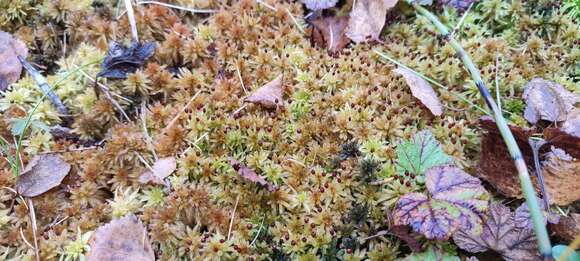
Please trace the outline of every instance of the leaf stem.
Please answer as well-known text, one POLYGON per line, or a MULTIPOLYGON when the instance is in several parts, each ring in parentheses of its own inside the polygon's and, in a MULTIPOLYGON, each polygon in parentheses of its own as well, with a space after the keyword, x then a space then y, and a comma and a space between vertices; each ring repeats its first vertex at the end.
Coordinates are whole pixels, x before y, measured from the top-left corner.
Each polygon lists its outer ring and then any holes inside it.
POLYGON ((439 19, 429 11, 416 3, 411 3, 414 8, 422 15, 432 22, 440 33, 454 49, 461 58, 470 73, 472 78, 485 101, 488 107, 492 110, 498 129, 506 144, 510 154, 515 163, 516 168, 519 176, 521 186, 531 215, 540 252, 546 260, 552 258, 551 244, 548 235, 544 221, 528 171, 521 152, 499 108, 491 96, 482 79, 479 71, 467 53, 460 44, 450 33, 447 27, 441 23, 439 19))

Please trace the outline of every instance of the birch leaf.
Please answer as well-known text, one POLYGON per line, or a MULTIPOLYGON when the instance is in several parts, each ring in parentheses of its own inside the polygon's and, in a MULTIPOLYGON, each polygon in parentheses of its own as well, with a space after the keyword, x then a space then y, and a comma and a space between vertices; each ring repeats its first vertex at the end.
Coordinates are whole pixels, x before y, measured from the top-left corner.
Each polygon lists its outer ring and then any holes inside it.
POLYGON ((248 97, 244 100, 247 102, 258 104, 268 109, 273 109, 283 106, 283 75, 279 75, 279 76, 270 82, 261 87, 255 91, 248 97))
POLYGON ((422 234, 429 239, 447 240, 456 230, 461 229, 476 234, 482 231, 482 220, 485 216, 488 206, 489 194, 483 187, 479 179, 473 177, 454 166, 433 167, 425 173, 426 185, 429 195, 421 193, 409 193, 401 197, 397 203, 394 214, 395 225, 410 225, 414 231, 422 234))
POLYGON ((431 112, 434 116, 441 116, 443 113, 443 108, 434 90, 430 84, 425 80, 415 74, 411 71, 401 67, 394 70, 394 72, 404 77, 411 90, 413 96, 420 100, 431 112))
POLYGON ((230 165, 237 171, 240 176, 248 181, 261 185, 265 187, 270 191, 274 191, 276 189, 275 185, 274 185, 269 182, 263 177, 259 175, 253 170, 248 167, 242 163, 234 159, 230 158, 229 161, 230 161, 230 165))
POLYGON ((580 100, 580 96, 572 93, 557 83, 539 78, 534 78, 525 86, 523 98, 526 102, 526 107, 524 113, 524 118, 534 125, 540 120, 545 120, 553 122, 565 121, 569 113, 580 100))
POLYGON ((7 89, 9 85, 17 81, 20 77, 22 69, 22 66, 20 62, 17 57, 18 55, 24 58, 26 58, 28 54, 28 50, 25 44, 21 41, 15 38, 10 34, 6 32, 0 31, 0 91, 3 91, 7 89))
POLYGON ((346 37, 345 30, 347 26, 348 22, 348 17, 326 17, 322 18, 319 18, 310 22, 314 28, 311 39, 314 44, 323 47, 327 49, 330 54, 335 54, 347 46, 350 41, 348 37, 346 37))
POLYGON ((176 168, 176 161, 174 157, 168 157, 162 158, 157 160, 152 167, 153 171, 149 170, 145 171, 139 178, 139 182, 144 184, 151 183, 156 184, 160 184, 160 185, 164 184, 163 180, 174 172, 176 168))
POLYGON ((346 32, 347 36, 356 43, 365 42, 371 40, 379 40, 379 37, 385 22, 387 11, 392 8, 397 4, 398 0, 358 0, 350 13, 350 18, 346 32))
POLYGON ((144 261, 154 261, 155 257, 146 229, 139 219, 131 214, 120 219, 116 219, 105 225, 98 228, 91 238, 89 243, 90 247, 87 257, 87 261, 112 261, 121 260, 144 261))
POLYGON ((16 189, 21 196, 32 197, 40 195, 53 188, 60 185, 63 180, 69 172, 71 168, 70 164, 69 164, 57 154, 42 154, 34 157, 19 176, 16 182, 16 189))

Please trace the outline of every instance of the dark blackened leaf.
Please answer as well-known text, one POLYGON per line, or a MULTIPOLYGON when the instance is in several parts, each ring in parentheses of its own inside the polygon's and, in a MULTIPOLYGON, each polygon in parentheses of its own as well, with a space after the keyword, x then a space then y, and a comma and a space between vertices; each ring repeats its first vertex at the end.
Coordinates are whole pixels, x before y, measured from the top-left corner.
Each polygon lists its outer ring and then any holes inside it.
POLYGON ((139 43, 134 41, 128 48, 117 42, 111 42, 108 53, 101 66, 101 72, 96 76, 101 77, 119 79, 125 79, 129 73, 133 73, 144 64, 146 60, 150 58, 154 54, 156 46, 154 42, 139 43))

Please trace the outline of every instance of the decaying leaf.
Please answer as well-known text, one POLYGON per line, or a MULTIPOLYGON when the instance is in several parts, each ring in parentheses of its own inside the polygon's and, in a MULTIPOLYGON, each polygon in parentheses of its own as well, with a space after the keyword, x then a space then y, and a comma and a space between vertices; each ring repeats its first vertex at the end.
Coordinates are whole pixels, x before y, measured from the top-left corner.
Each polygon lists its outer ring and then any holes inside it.
POLYGON ((580 96, 572 93, 559 84, 539 78, 534 78, 525 86, 523 98, 526 102, 526 107, 524 113, 524 118, 534 125, 540 120, 545 120, 553 122, 565 121, 569 113, 580 100, 580 96))
POLYGON ((168 157, 162 158, 157 160, 152 167, 153 171, 149 170, 145 171, 139 178, 139 182, 143 184, 148 184, 146 183, 154 184, 158 184, 162 185, 164 184, 163 180, 174 172, 176 168, 176 161, 174 157, 168 157))
POLYGON ((559 128, 552 127, 550 128, 546 128, 543 133, 546 140, 550 142, 550 144, 563 149, 569 154, 576 159, 580 159, 580 108, 575 108, 569 113, 567 120, 563 122, 559 128))
POLYGON ((580 159, 573 157, 560 149, 552 147, 552 150, 546 154, 545 159, 542 163, 542 170, 545 182, 546 188, 550 196, 551 201, 559 205, 568 205, 580 199, 580 182, 577 181, 580 179, 580 159))
POLYGON ((248 167, 242 163, 230 157, 229 162, 230 160, 230 165, 237 171, 239 175, 250 182, 259 184, 265 187, 270 191, 274 191, 276 188, 276 186, 267 181, 264 177, 260 176, 253 170, 248 167))
POLYGON ((313 32, 312 30, 311 40, 315 45, 323 47, 327 49, 330 54, 335 54, 339 52, 344 48, 345 48, 350 41, 346 36, 345 32, 348 22, 348 17, 321 17, 310 22, 313 26, 313 32))
POLYGON ((427 250, 421 253, 414 253, 404 258, 403 261, 458 261, 462 260, 459 257, 451 255, 438 249, 436 249, 432 246, 430 246, 427 250))
POLYGON ((139 68, 154 54, 156 46, 154 42, 148 42, 142 43, 136 42, 132 42, 130 46, 126 47, 117 42, 110 42, 108 53, 101 66, 101 70, 96 76, 101 77, 119 79, 123 79, 127 78, 127 74, 135 72, 139 68))
MULTIPOLYGON (((479 124, 483 130, 483 134, 481 140, 481 157, 478 166, 477 175, 486 180, 496 189, 506 196, 511 197, 521 198, 522 196, 517 170, 497 127, 495 121, 490 117, 485 116, 479 119, 479 124)), ((527 166, 534 167, 532 150, 528 143, 529 137, 535 133, 535 129, 525 129, 515 126, 509 126, 509 127, 522 153, 527 166)))
POLYGON ((313 10, 313 11, 326 9, 329 8, 334 7, 338 1, 339 0, 301 0, 302 4, 303 2, 309 10, 313 10))
POLYGON ((20 62, 17 57, 18 55, 24 58, 26 58, 28 54, 28 50, 25 43, 15 38, 10 34, 6 32, 0 31, 0 91, 5 91, 9 85, 17 81, 20 77, 22 69, 22 66, 20 62))
POLYGON ((154 261, 155 257, 146 229, 139 219, 135 215, 131 214, 120 219, 116 219, 105 225, 98 228, 91 238, 89 243, 90 247, 87 257, 87 261, 115 261, 120 260, 143 261, 154 261))
POLYGON ((423 174, 432 167, 445 165, 451 163, 452 159, 451 157, 444 153, 439 143, 432 135, 430 131, 427 130, 416 133, 412 140, 403 142, 396 147, 397 162, 396 169, 399 174, 404 174, 405 172, 413 174, 417 176, 416 180, 420 183, 424 182, 423 174))
POLYGON ((392 8, 397 4, 398 0, 358 0, 350 13, 350 18, 346 32, 347 36, 356 43, 379 40, 379 37, 385 23, 387 11, 392 8))
POLYGON ((409 230, 408 226, 400 225, 393 225, 389 227, 389 232, 405 242, 414 252, 421 252, 422 248, 422 246, 420 242, 410 233, 409 234, 409 230))
POLYGON ((263 86, 259 88, 244 100, 247 102, 258 104, 268 109, 274 109, 284 106, 283 101, 283 75, 279 75, 277 78, 271 81, 263 86))
POLYGON ((541 260, 537 250, 537 246, 533 230, 526 228, 522 229, 515 227, 514 214, 509 208, 498 202, 491 204, 488 217, 481 233, 477 234, 462 229, 456 232, 453 236, 454 242, 462 249, 474 253, 492 250, 502 255, 504 259, 509 261, 534 260, 541 260))
POLYGON ((482 231, 482 220, 485 216, 488 206, 489 195, 482 185, 479 179, 473 177, 454 166, 441 166, 431 168, 425 173, 426 185, 429 195, 421 193, 409 193, 401 197, 397 203, 394 214, 395 224, 400 225, 410 225, 414 231, 422 234, 429 239, 435 239, 444 240, 450 237, 456 230, 461 229, 467 231, 471 231, 476 234, 482 231))
MULTIPOLYGON (((580 191, 578 181, 578 159, 573 155, 580 155, 580 139, 566 133, 557 128, 548 128, 544 130, 544 138, 557 149, 555 154, 545 153, 540 156, 545 159, 542 163, 542 173, 551 202, 560 205, 566 205, 580 198, 580 191), (562 157, 565 153, 573 158, 562 157)), ((495 123, 490 117, 484 116, 479 121, 480 125, 484 131, 481 141, 481 157, 479 162, 477 175, 486 180, 495 188, 503 194, 509 197, 523 198, 521 191, 517 170, 495 123)), ((523 155, 526 165, 530 168, 534 168, 533 152, 528 143, 529 137, 538 133, 534 128, 528 129, 510 125, 509 127, 523 155)), ((539 192, 539 186, 534 176, 533 181, 539 192)))
POLYGON ((558 237, 567 241, 570 242, 574 240, 576 236, 580 235, 580 214, 576 213, 571 213, 570 216, 565 216, 560 218, 560 221, 556 224, 550 224, 550 231, 554 232, 558 237))
MULTIPOLYGON (((526 202, 524 202, 516 209, 514 218, 515 226, 519 228, 533 229, 533 225, 526 202)), ((559 220, 559 216, 553 213, 545 211, 546 207, 542 199, 537 199, 539 205, 541 210, 544 217, 544 223, 556 224, 559 220)))
POLYGON ((57 154, 41 154, 34 157, 19 176, 16 182, 16 189, 18 193, 24 196, 29 197, 37 196, 61 184, 63 180, 69 172, 71 168, 70 164, 69 164, 57 154))
POLYGON ((430 110, 433 115, 437 116, 441 116, 443 113, 443 108, 433 88, 428 82, 411 71, 401 67, 394 70, 394 72, 404 77, 411 90, 413 96, 417 98, 430 110))

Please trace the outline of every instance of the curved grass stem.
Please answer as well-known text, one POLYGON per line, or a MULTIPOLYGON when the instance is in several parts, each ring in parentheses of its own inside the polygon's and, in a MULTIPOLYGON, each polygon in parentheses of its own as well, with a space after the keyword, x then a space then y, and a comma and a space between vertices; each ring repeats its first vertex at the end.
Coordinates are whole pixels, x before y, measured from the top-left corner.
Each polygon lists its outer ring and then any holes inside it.
POLYGON ((543 216, 537 200, 535 191, 530 178, 527 167, 523 159, 522 154, 498 106, 490 94, 482 79, 479 71, 467 53, 456 39, 451 34, 448 28, 434 15, 429 11, 416 3, 411 3, 415 10, 433 23, 441 35, 454 49, 461 58, 487 105, 492 111, 496 124, 514 162, 519 176, 521 187, 531 215, 534 229, 538 244, 539 250, 545 259, 552 259, 551 245, 548 235, 543 216))

